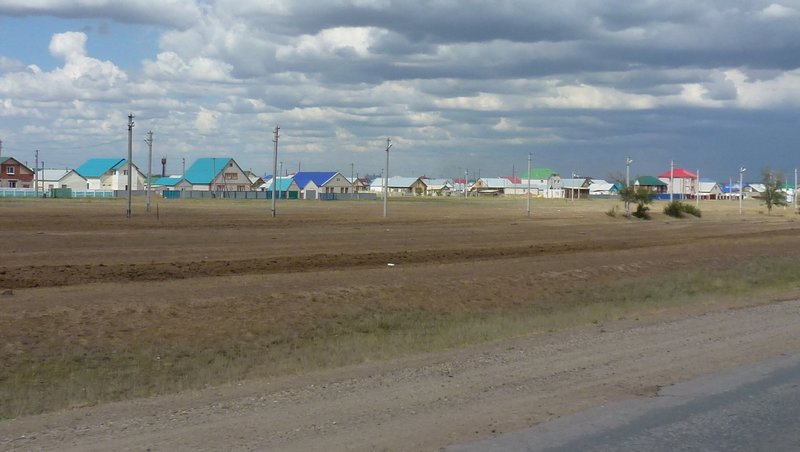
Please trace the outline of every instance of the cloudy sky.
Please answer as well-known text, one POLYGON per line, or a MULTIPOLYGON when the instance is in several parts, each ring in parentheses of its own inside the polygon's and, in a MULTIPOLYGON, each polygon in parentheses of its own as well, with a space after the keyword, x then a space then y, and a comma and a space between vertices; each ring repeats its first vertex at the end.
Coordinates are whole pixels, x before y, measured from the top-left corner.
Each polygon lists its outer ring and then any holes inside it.
POLYGON ((358 175, 380 173, 384 165, 386 137, 392 140, 390 173, 452 178, 466 169, 487 177, 523 172, 530 152, 535 166, 550 166, 566 176, 573 172, 601 178, 624 172, 626 156, 633 157, 632 175, 656 174, 668 170, 670 162, 725 182, 744 164, 752 180, 764 166, 792 173, 800 158, 800 0, 562 0, 558 1, 394 0, 139 0, 125 3, 109 0, 1 0, 0 5, 0 133, 4 156, 12 155, 33 165, 33 149, 38 149, 47 167, 74 167, 91 157, 126 157, 128 113, 135 113, 134 162, 147 168, 146 131, 154 132, 154 161, 167 156, 169 173, 181 173, 181 160, 210 156, 232 156, 246 169, 271 174, 273 127, 280 125, 279 157, 285 170, 338 170, 349 176, 352 168, 358 175))

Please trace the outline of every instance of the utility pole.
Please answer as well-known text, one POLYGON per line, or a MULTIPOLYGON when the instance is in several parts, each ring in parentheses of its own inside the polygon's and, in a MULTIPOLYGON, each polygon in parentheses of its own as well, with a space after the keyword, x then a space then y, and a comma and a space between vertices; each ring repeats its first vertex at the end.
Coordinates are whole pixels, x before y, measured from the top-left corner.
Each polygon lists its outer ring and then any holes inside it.
POLYGON ((36 168, 34 174, 35 193, 35 197, 38 198, 39 196, 39 179, 38 175, 39 171, 39 149, 35 150, 35 166, 36 168))
POLYGON ((386 146, 385 150, 386 154, 386 163, 384 175, 384 197, 383 216, 387 218, 388 212, 388 189, 389 167, 389 151, 392 146, 390 138, 387 137, 386 142, 386 146))
POLYGON ((468 189, 467 185, 468 181, 468 169, 465 168, 465 172, 464 189, 464 196, 466 200, 468 196, 468 189))
POLYGON ((1 139, 0 141, 0 158, 2 155, 2 143, 3 143, 1 139))
POLYGON ((743 195, 743 174, 746 170, 747 169, 742 166, 741 165, 739 172, 740 177, 739 178, 739 214, 742 215, 743 211, 742 205, 743 195))
POLYGON ((128 151, 127 166, 128 170, 127 185, 128 196, 127 213, 127 218, 131 218, 132 214, 132 143, 132 131, 135 124, 133 123, 134 116, 131 112, 128 117, 128 151))
POLYGON ((148 138, 144 140, 148 145, 149 152, 148 155, 148 164, 147 187, 147 197, 146 210, 149 214, 151 207, 151 189, 152 167, 152 154, 153 136, 153 132, 149 130, 148 134, 148 138))
POLYGON ((794 189, 793 194, 794 194, 793 198, 794 202, 794 210, 797 211, 798 202, 797 201, 798 187, 797 189, 798 175, 798 170, 796 167, 794 170, 794 189))
POLYGON ((625 189, 627 193, 625 200, 625 214, 630 220, 630 200, 633 194, 630 187, 630 166, 634 160, 627 156, 626 161, 626 178, 625 189))
POLYGON ((671 160, 670 167, 670 202, 674 201, 673 200, 674 186, 674 160, 671 160))
POLYGON ((351 180, 350 178, 351 186, 351 192, 355 192, 355 187, 354 168, 354 163, 351 162, 351 180))
POLYGON ((185 177, 186 168, 185 167, 185 158, 182 158, 182 172, 181 177, 185 177))
POLYGON ((280 128, 276 126, 273 132, 274 153, 273 158, 273 172, 272 195, 272 217, 276 217, 276 188, 278 180, 277 179, 277 161, 279 133, 280 128))
POLYGON ((531 215, 531 169, 532 153, 529 152, 528 158, 527 187, 527 216, 530 217, 531 215))
POLYGON ((698 168, 697 173, 697 177, 696 190, 695 189, 696 195, 696 206, 699 210, 700 202, 700 198, 701 194, 700 189, 701 188, 700 183, 700 171, 698 168))

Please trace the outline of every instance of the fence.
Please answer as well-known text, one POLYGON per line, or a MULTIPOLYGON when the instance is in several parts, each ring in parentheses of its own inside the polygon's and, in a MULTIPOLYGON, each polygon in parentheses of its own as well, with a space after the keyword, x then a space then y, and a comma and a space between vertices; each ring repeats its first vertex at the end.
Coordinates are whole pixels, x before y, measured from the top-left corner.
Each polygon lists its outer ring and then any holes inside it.
POLYGON ((21 197, 25 198, 29 197, 31 198, 36 197, 36 191, 31 189, 2 188, 0 188, 0 197, 21 197))

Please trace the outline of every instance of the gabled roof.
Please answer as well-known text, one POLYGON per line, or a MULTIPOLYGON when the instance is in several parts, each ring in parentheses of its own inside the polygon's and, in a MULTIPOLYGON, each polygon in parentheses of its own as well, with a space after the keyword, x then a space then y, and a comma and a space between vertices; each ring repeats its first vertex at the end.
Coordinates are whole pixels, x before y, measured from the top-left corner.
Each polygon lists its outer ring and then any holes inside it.
POLYGON ((661 178, 684 178, 693 179, 697 178, 697 175, 685 169, 681 168, 675 168, 672 172, 672 176, 670 176, 670 171, 667 171, 658 176, 661 178))
POLYGON ((487 188, 504 188, 511 187, 514 185, 512 181, 508 179, 504 178, 482 178, 480 179, 487 188))
POLYGON ((452 183, 447 179, 425 179, 424 181, 428 188, 435 190, 439 190, 452 187, 452 183))
POLYGON ((172 187, 176 185, 184 179, 181 177, 177 177, 170 176, 164 177, 159 178, 153 182, 153 185, 172 187))
POLYGON ((699 184, 699 191, 702 193, 708 193, 714 190, 715 187, 719 188, 721 191, 721 187, 715 182, 707 182, 701 181, 699 184))
POLYGON ((641 176, 636 178, 633 185, 650 186, 665 186, 668 184, 655 177, 651 176, 641 176))
POLYGON ((294 180, 301 189, 304 189, 308 183, 313 181, 316 186, 321 187, 331 179, 338 173, 336 172, 298 172, 293 175, 294 180))
MULTIPOLYGON (((409 188, 421 178, 417 177, 412 177, 394 176, 388 178, 388 187, 393 188, 409 188)), ((421 181, 427 186, 426 180, 421 181)), ((383 180, 382 178, 378 178, 379 182, 383 180)), ((373 184, 375 183, 373 180, 373 184)))
POLYGON ((559 174, 550 168, 546 168, 542 167, 543 168, 532 168, 528 174, 528 172, 524 173, 522 178, 525 179, 542 180, 546 180, 550 177, 554 175, 558 175, 559 174))
POLYGON ((562 178, 562 186, 565 188, 574 189, 587 188, 588 186, 587 182, 587 178, 562 178))
POLYGON ((126 159, 112 158, 94 158, 86 161, 82 165, 75 169, 74 171, 85 178, 99 178, 107 172, 113 169, 117 169, 121 167, 126 163, 126 159))
POLYGON ((224 158, 199 158, 186 170, 185 179, 192 184, 211 184, 214 179, 225 169, 232 158, 226 157, 224 158))
MULTIPOLYGON (((278 191, 288 191, 294 181, 293 176, 287 177, 277 177, 277 183, 275 189, 278 191)), ((267 191, 272 190, 273 181, 276 179, 270 178, 264 185, 267 191)))
POLYGON ((520 184, 522 183, 522 179, 520 177, 516 176, 504 176, 502 177, 509 180, 514 184, 520 184))
POLYGON ((38 170, 37 177, 39 181, 57 181, 67 174, 70 170, 66 169, 46 169, 42 170, 38 170))

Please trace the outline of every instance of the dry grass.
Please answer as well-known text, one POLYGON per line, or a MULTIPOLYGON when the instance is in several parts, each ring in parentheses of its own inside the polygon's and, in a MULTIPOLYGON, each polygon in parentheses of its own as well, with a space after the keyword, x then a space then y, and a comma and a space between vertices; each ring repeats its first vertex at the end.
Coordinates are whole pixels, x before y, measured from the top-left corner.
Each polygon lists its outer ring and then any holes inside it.
POLYGON ((46 257, 54 263, 41 269, 42 288, 16 289, 13 296, 0 298, 0 417, 5 418, 75 406, 177 391, 257 377, 292 374, 374 360, 380 360, 625 318, 704 304, 710 309, 762 302, 770 294, 797 289, 796 236, 791 216, 757 217, 751 209, 743 220, 732 204, 703 205, 703 220, 680 220, 680 229, 665 219, 637 223, 604 215, 616 201, 536 201, 533 222, 524 222, 524 200, 431 200, 392 201, 389 220, 382 219, 378 203, 287 203, 277 224, 264 224, 268 213, 254 214, 252 209, 268 206, 250 201, 225 203, 191 202, 160 207, 160 218, 145 217, 124 221, 124 206, 117 201, 57 202, 42 211, 38 205, 0 200, 7 212, 37 209, 17 222, 0 224, 20 238, 1 254, 0 272, 24 271, 22 265, 46 257), (118 250, 137 255, 131 261, 130 282, 64 285, 48 275, 84 263, 83 271, 96 271, 120 264, 118 250), (245 267, 193 276, 192 272, 208 267, 229 269, 256 256, 281 256, 290 252, 329 263, 332 269, 297 267, 285 273, 248 272, 245 267), (181 279, 137 280, 135 275, 146 272, 152 261, 188 266, 181 279), (401 264, 390 273, 360 263, 377 252, 396 257, 401 264), (662 252, 663 245, 686 240, 673 254, 662 252), (653 249, 658 249, 664 268, 653 268, 653 249), (223 253, 227 260, 202 259, 215 253, 223 253), (743 247, 728 253, 719 243, 743 247), (731 236, 718 235, 731 224, 731 236), (121 219, 110 214, 122 206, 121 219), (282 235, 290 227, 298 236, 282 235), (690 270, 704 264, 704 272, 690 270))

